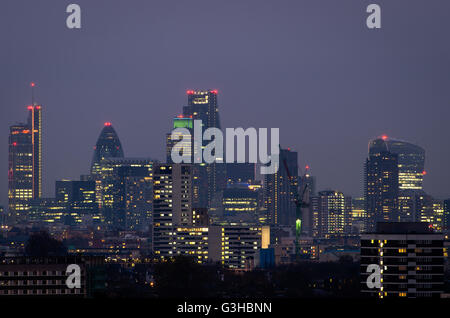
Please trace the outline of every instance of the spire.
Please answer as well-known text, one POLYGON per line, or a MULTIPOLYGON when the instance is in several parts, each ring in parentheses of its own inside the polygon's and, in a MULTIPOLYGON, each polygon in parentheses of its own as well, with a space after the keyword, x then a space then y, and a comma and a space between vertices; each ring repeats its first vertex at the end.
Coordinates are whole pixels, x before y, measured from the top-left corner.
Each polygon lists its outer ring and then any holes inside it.
POLYGON ((31 82, 30 84, 31 90, 32 104, 30 105, 35 106, 34 95, 34 89, 36 85, 35 82, 31 82))

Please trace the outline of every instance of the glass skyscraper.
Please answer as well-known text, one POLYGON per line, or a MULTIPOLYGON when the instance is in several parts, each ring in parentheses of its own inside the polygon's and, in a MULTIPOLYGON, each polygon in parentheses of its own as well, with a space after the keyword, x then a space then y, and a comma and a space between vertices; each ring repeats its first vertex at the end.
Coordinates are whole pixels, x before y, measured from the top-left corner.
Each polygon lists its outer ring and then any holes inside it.
POLYGON ((364 188, 365 209, 367 214, 367 218, 366 231, 371 232, 375 230, 376 222, 398 221, 398 208, 399 180, 398 155, 387 151, 376 152, 369 148, 369 155, 365 163, 364 188))
POLYGON ((110 122, 106 122, 101 132, 96 144, 94 148, 94 153, 91 166, 91 173, 94 175, 98 173, 99 165, 101 160, 111 158, 123 158, 124 154, 122 146, 118 136, 110 122))
POLYGON ((423 190, 423 179, 425 172, 424 168, 425 162, 425 150, 418 146, 408 142, 389 138, 386 135, 369 142, 369 155, 387 151, 398 155, 399 181, 399 190, 423 190))

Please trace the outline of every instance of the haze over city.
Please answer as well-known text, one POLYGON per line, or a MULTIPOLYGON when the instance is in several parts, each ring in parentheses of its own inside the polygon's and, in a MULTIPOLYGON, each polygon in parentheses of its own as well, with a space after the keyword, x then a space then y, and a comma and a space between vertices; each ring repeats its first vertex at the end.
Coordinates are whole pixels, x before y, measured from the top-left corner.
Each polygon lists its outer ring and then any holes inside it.
POLYGON ((450 149, 447 145, 450 134, 447 119, 450 115, 449 67, 450 45, 447 40, 449 1, 433 1, 424 6, 422 1, 378 1, 383 9, 383 27, 375 33, 365 27, 365 9, 369 1, 321 1, 317 2, 281 1, 134 1, 133 5, 117 1, 77 1, 83 9, 83 26, 81 30, 68 30, 65 26, 65 1, 29 1, 2 2, 0 25, 0 127, 2 155, 0 159, 0 205, 7 205, 8 131, 10 124, 27 119, 26 106, 32 103, 29 82, 37 82, 36 101, 43 105, 44 196, 53 196, 55 179, 76 178, 89 172, 94 145, 105 122, 111 122, 118 133, 127 157, 149 157, 165 160, 165 134, 170 131, 172 119, 186 103, 186 89, 217 89, 222 127, 280 127, 280 144, 299 152, 300 167, 308 163, 317 179, 317 189, 333 188, 353 196, 362 195, 363 167, 369 140, 383 134, 415 143, 426 149, 425 191, 437 197, 448 197, 450 186, 450 149))

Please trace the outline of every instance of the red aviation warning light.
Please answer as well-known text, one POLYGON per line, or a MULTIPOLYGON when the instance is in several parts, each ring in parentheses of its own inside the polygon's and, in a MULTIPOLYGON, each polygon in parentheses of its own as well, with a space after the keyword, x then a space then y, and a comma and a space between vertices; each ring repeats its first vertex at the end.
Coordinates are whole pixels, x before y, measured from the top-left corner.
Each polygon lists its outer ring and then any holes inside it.
POLYGON ((111 123, 110 122, 106 122, 105 121, 104 126, 111 126, 111 123))
POLYGON ((214 94, 218 94, 218 90, 211 90, 210 93, 214 94))
POLYGON ((30 85, 31 87, 35 87, 37 85, 33 82, 31 82, 30 85))
POLYGON ((424 170, 423 172, 422 172, 423 177, 424 176, 428 173, 424 170))
POLYGON ((186 91, 187 95, 193 95, 194 93, 194 91, 192 90, 188 90, 186 91))
POLYGON ((30 105, 28 106, 27 107, 28 110, 32 110, 33 108, 34 107, 30 105))
POLYGON ((382 135, 381 139, 382 137, 382 140, 386 141, 388 138, 388 136, 386 135, 382 135))

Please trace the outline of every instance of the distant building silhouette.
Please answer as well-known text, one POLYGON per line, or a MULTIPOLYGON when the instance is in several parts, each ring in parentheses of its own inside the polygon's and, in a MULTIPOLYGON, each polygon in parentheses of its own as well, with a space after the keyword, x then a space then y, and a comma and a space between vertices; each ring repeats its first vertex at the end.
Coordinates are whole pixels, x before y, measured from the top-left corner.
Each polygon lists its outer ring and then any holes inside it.
POLYGON ((298 159, 297 152, 292 151, 289 149, 280 149, 280 159, 279 168, 277 172, 273 174, 269 174, 265 175, 265 202, 270 223, 274 225, 294 225, 296 216, 295 196, 298 186, 299 179, 298 176, 298 159), (289 171, 291 177, 290 179, 286 170, 285 163, 289 171))

